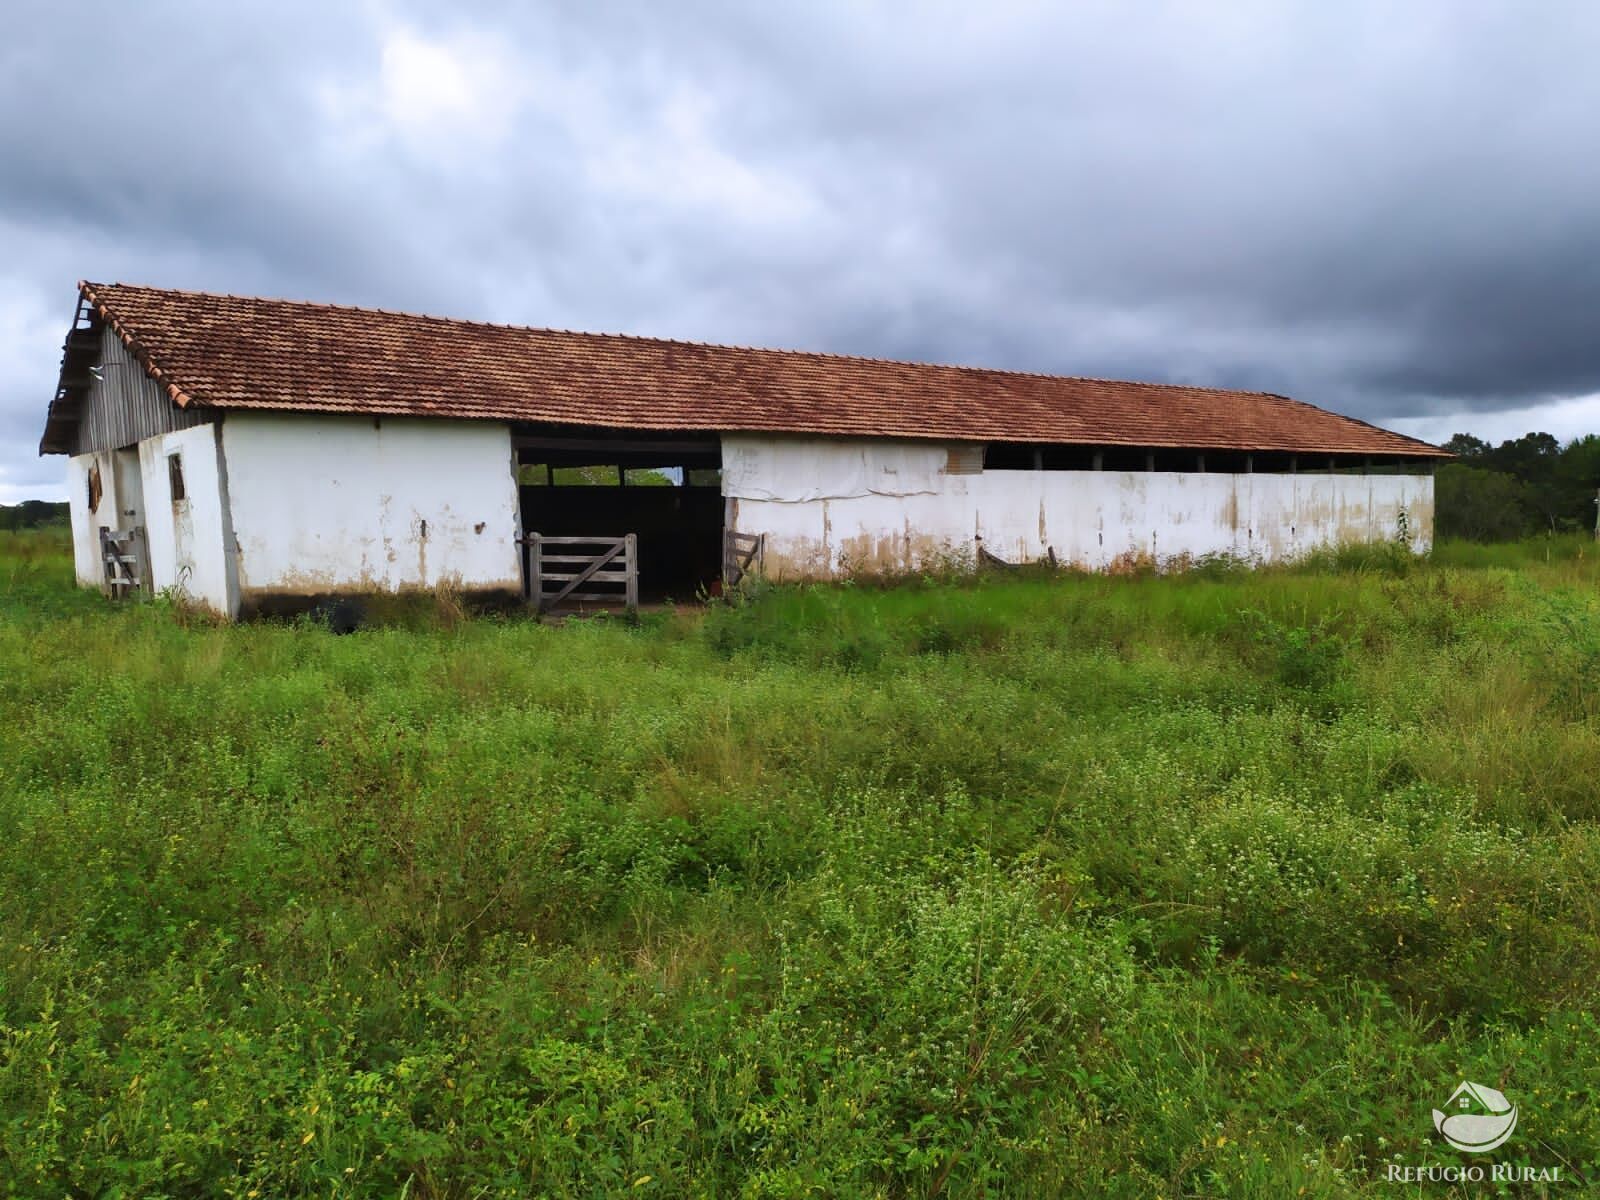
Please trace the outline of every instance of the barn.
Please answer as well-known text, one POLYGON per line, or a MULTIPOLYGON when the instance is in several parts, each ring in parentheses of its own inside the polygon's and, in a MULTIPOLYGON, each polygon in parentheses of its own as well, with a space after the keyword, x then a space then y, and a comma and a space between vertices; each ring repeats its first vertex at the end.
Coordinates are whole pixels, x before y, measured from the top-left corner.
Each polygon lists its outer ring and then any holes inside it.
POLYGON ((352 307, 83 282, 39 452, 67 455, 77 579, 115 594, 168 589, 228 617, 301 607, 327 597, 451 586, 465 595, 530 600, 540 606, 693 595, 755 570, 778 582, 914 572, 934 566, 1051 561, 1101 571, 1227 555, 1265 564, 1338 543, 1400 539, 1421 550, 1431 543, 1434 465, 1445 452, 1410 438, 1276 394, 1099 380, 499 325, 352 307))

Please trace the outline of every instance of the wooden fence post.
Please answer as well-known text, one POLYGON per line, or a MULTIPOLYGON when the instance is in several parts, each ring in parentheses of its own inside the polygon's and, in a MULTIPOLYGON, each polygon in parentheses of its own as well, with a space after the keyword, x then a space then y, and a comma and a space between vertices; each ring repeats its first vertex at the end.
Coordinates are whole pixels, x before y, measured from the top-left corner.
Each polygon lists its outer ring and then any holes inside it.
POLYGON ((101 568, 101 589, 106 595, 116 598, 114 583, 115 575, 111 557, 113 552, 110 542, 110 527, 102 524, 99 528, 99 552, 101 568))
POLYGON ((543 584, 541 536, 536 532, 529 535, 529 588, 529 599, 535 608, 536 614, 543 611, 543 584))
POLYGON ((636 617, 638 608, 638 583, 637 572, 636 533, 627 533, 625 540, 626 599, 625 604, 629 617, 636 617))
POLYGON ((136 561, 136 569, 141 590, 153 595, 154 588, 150 565, 146 527, 142 525, 133 528, 131 541, 132 553, 136 561))

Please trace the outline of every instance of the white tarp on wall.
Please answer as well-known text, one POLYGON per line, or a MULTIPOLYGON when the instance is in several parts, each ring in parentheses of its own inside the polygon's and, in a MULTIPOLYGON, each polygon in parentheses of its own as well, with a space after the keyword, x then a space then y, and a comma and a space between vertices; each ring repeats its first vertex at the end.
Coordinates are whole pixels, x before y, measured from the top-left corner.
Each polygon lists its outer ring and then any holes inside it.
POLYGON ((1166 566, 1221 553, 1252 562, 1284 561, 1321 546, 1401 539, 1420 551, 1431 544, 1434 481, 1430 475, 1262 474, 1119 471, 946 471, 951 446, 767 438, 724 441, 725 490, 731 501, 728 524, 739 532, 765 535, 765 569, 776 579, 830 579, 861 571, 887 574, 976 559, 978 546, 1011 563, 1050 558, 1091 569, 1113 569, 1146 561, 1166 566))
POLYGON ((933 495, 941 490, 948 451, 944 444, 891 441, 876 442, 814 439, 789 439, 727 435, 722 440, 722 483, 724 496, 740 499, 795 503, 869 496, 933 495))

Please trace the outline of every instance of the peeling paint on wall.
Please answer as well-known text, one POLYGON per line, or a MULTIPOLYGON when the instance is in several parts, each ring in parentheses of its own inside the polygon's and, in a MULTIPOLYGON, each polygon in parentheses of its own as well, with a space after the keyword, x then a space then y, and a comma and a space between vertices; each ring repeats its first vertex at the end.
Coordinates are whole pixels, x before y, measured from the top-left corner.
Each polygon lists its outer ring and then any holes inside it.
MULTIPOLYGON (((894 496, 869 494, 823 500, 756 499, 730 491, 737 532, 766 534, 766 572, 776 579, 832 579, 855 573, 903 573, 971 558, 978 544, 1003 560, 1023 562, 1047 559, 1092 570, 1118 571, 1149 564, 1172 565, 1220 553, 1260 563, 1289 559, 1320 546, 1395 539, 1404 511, 1409 543, 1418 551, 1429 548, 1433 521, 1433 481, 1430 475, 1243 474, 1118 471, 986 471, 978 475, 940 475, 936 491, 894 496)), ((817 479, 830 477, 828 456, 839 443, 818 440, 801 453, 792 444, 778 443, 767 461, 760 439, 743 438, 739 449, 745 478, 759 478, 768 496, 814 494, 817 479)), ((943 450, 931 445, 923 452, 943 466, 943 450)), ((863 451, 852 446, 848 471, 863 451)), ((741 486, 737 477, 724 488, 741 486)))
POLYGON ((447 583, 466 592, 521 593, 516 480, 512 472, 509 427, 496 423, 387 418, 380 423, 335 415, 231 414, 223 429, 241 602, 247 610, 266 598, 425 589, 447 583))
POLYGON ((216 445, 217 425, 209 424, 147 438, 139 447, 147 511, 147 533, 153 581, 157 590, 171 589, 188 601, 220 614, 230 614, 235 600, 226 559, 226 513, 216 445), (174 501, 171 490, 173 473, 168 460, 174 454, 180 458, 185 497, 174 501))
POLYGON ((216 458, 216 425, 204 424, 147 437, 130 450, 98 451, 69 459, 69 500, 77 579, 82 586, 100 587, 104 577, 98 538, 99 526, 121 531, 137 525, 145 531, 143 542, 149 586, 155 593, 171 589, 193 603, 219 613, 229 613, 231 595, 224 556, 225 509, 221 500, 216 458), (172 501, 170 454, 180 454, 186 494, 182 500, 172 501), (88 507, 88 477, 96 469, 103 479, 101 502, 95 510, 88 507))

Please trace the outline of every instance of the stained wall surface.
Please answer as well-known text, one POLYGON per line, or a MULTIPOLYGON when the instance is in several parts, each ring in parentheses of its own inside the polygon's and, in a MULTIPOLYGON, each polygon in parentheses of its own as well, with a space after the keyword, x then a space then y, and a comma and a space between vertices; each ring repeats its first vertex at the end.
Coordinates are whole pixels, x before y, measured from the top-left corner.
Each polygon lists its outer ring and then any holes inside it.
POLYGON ((99 529, 103 526, 113 530, 126 528, 118 514, 114 481, 114 454, 110 450, 73 455, 68 461, 67 482, 70 521, 74 550, 75 573, 78 584, 85 587, 101 587, 104 577, 99 541, 99 529), (95 496, 97 503, 92 508, 89 503, 91 473, 97 473, 100 482, 95 496))
POLYGON ((731 529, 766 535, 766 572, 775 579, 831 579, 857 572, 895 573, 972 560, 979 546, 1010 562, 1036 561, 1052 553, 1061 562, 1104 571, 1143 561, 1167 566, 1218 553, 1262 563, 1291 559, 1318 547, 1404 538, 1418 552, 1432 546, 1433 480, 1429 474, 1243 474, 1117 471, 972 471, 970 449, 955 444, 732 437, 723 438, 723 483, 731 529))
POLYGON ((230 412, 221 425, 229 509, 236 546, 235 568, 240 599, 246 611, 271 598, 427 588, 447 582, 466 591, 521 592, 517 491, 509 429, 504 423, 241 412, 230 412))
POLYGON ((224 616, 236 612, 237 592, 231 573, 226 496, 222 488, 217 438, 218 425, 208 424, 149 437, 137 446, 143 484, 144 522, 151 580, 156 591, 171 589, 176 596, 224 616), (174 495, 180 480, 183 495, 174 495))
POLYGON ((134 548, 143 561, 142 578, 148 592, 169 591, 224 616, 235 610, 236 595, 229 576, 226 498, 221 489, 215 424, 203 424, 148 437, 132 446, 77 455, 69 459, 68 488, 76 577, 82 587, 103 587, 105 579, 98 533, 102 526, 115 531, 142 529, 144 537, 134 548), (173 457, 184 482, 184 496, 175 499, 172 494, 173 457), (98 473, 98 505, 90 508, 90 476, 98 473))

